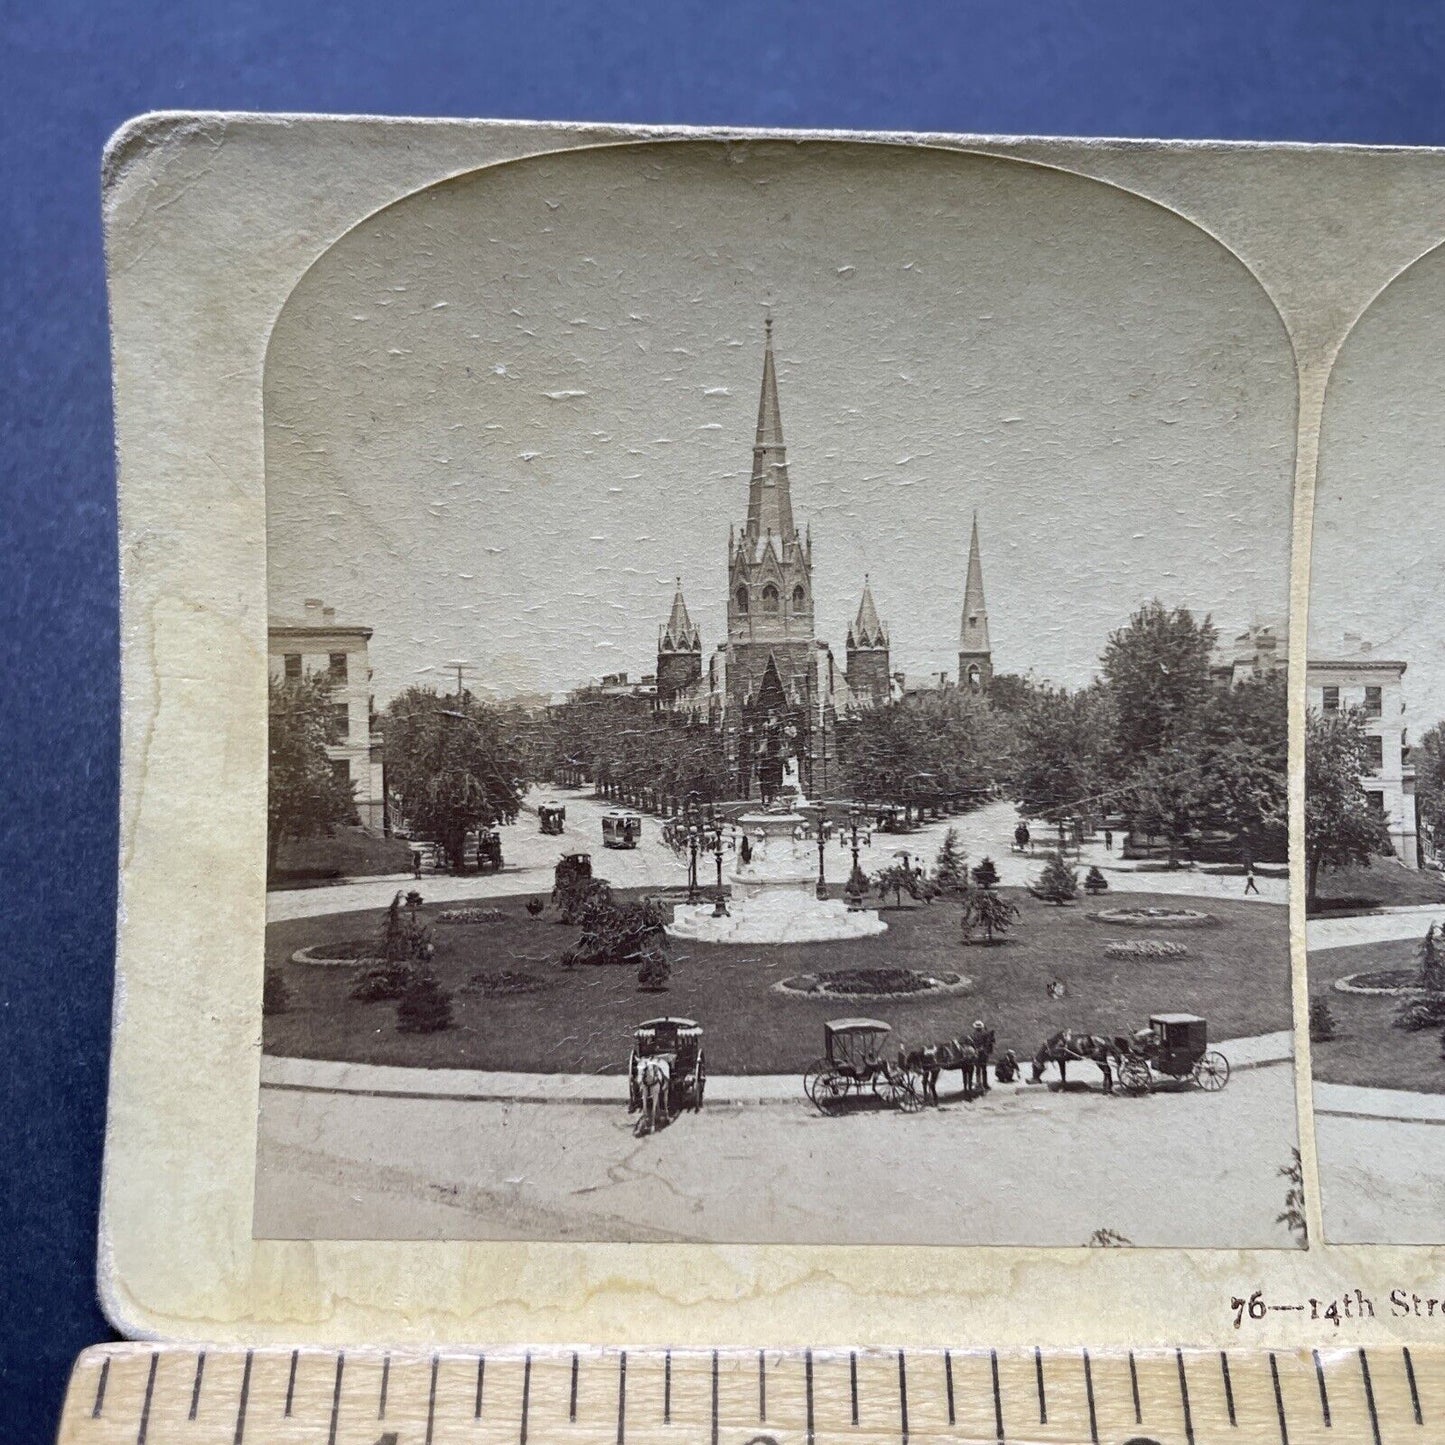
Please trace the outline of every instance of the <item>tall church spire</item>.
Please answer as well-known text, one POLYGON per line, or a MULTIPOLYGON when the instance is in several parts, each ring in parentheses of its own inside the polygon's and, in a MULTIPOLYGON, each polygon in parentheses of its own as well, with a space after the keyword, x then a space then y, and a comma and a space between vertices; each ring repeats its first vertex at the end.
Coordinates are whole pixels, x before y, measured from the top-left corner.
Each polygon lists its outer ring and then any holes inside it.
POLYGON ((669 706, 677 696, 697 682, 702 672, 700 631, 690 618, 684 601, 679 577, 668 623, 659 629, 656 681, 658 702, 663 706, 669 706))
POLYGON ((987 686, 992 677, 992 662, 982 572, 977 516, 975 511, 972 526, 963 611, 960 630, 959 657, 959 684, 981 688, 987 686))
POLYGON ((746 536, 754 544, 771 533, 780 546, 794 537, 795 532, 776 378, 772 338, 772 319, 770 315, 765 319, 765 352, 749 496, 746 536))
POLYGON ((700 650, 700 636, 697 627, 691 620, 686 607, 679 577, 668 622, 660 632, 659 648, 671 651, 700 650))

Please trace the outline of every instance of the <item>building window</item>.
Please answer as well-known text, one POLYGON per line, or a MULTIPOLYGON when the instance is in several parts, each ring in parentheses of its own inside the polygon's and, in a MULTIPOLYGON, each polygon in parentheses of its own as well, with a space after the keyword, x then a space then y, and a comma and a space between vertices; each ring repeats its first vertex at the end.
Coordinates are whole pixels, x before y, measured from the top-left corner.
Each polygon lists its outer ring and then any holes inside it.
POLYGON ((284 676, 287 681, 300 680, 302 676, 302 654, 287 653, 284 657, 284 676))
POLYGON ((1338 686, 1323 686, 1322 691, 1322 712, 1327 713, 1335 713, 1339 711, 1340 703, 1340 690, 1338 686))
POLYGON ((1377 790, 1367 790, 1366 795, 1368 807, 1372 813, 1379 817, 1383 818, 1385 813, 1384 798, 1383 793, 1377 790))
POLYGON ((329 710, 328 741, 333 745, 345 742, 349 735, 349 711, 347 703, 333 704, 329 710))
POLYGON ((1364 710, 1367 717, 1380 717, 1382 713, 1382 686, 1366 686, 1365 691, 1365 699, 1364 710))
POLYGON ((331 681, 335 684, 343 685, 347 682, 348 670, 347 654, 343 652, 334 652, 329 655, 329 674, 331 681))
POLYGON ((736 609, 741 614, 747 614, 749 610, 749 597, 747 588, 741 585, 737 590, 735 596, 736 609))
POLYGON ((1383 750, 1383 736, 1373 735, 1366 738, 1367 748, 1367 754, 1371 772, 1378 773, 1382 771, 1384 759, 1383 750))
POLYGON ((334 777, 339 781, 346 784, 351 784, 350 759, 331 759, 331 769, 334 777))
POLYGON ((806 593, 802 585, 800 584, 794 587, 792 598, 792 606, 795 611, 801 611, 806 609, 806 593))
POLYGON ((780 597, 778 589, 770 583, 763 588, 762 595, 762 607, 765 612, 777 612, 779 608, 780 597))

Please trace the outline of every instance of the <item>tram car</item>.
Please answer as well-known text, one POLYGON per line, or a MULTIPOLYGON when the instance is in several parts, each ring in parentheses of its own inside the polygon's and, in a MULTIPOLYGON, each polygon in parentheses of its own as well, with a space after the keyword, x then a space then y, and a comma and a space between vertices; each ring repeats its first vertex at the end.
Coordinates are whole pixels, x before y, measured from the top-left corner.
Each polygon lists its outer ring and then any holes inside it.
POLYGON ((635 848, 641 835, 642 825, 641 815, 633 811, 613 809, 602 817, 603 842, 605 847, 630 849, 635 848))
POLYGON ((548 800, 538 806, 539 831, 545 835, 562 835, 565 831, 566 810, 564 805, 553 800, 548 800))

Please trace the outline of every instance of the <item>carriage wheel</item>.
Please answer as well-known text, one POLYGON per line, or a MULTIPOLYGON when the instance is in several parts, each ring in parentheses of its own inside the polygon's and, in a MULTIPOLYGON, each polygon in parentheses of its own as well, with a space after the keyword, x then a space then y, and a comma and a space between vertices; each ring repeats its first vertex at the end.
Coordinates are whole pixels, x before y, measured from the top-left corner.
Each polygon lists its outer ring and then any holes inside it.
POLYGON ((705 1062, 703 1053, 700 1049, 693 1075, 693 1112, 700 1112, 703 1105, 706 1077, 705 1062))
POLYGON ((885 1106, 903 1108, 904 1101, 911 1091, 907 1082, 907 1076, 897 1071, 885 1069, 873 1074, 872 1087, 875 1095, 885 1106))
POLYGON ((922 1090, 922 1076, 906 1070, 902 1075, 903 1093, 896 1106, 904 1113, 920 1113, 927 1105, 922 1090))
POLYGON ((831 1072, 831 1066, 826 1058, 819 1058, 809 1066, 803 1077, 803 1086, 806 1097, 812 1102, 817 1103, 816 1093, 817 1085, 822 1078, 831 1072))
POLYGON ((838 1112, 846 1100, 850 1088, 848 1077, 830 1070, 822 1075, 816 1080, 813 1096, 813 1102, 824 1115, 832 1115, 838 1112))
POLYGON ((1121 1091, 1130 1095, 1137 1095, 1149 1092, 1152 1085, 1152 1078, 1149 1066, 1143 1059, 1126 1059, 1120 1064, 1119 1083, 1121 1091))
POLYGON ((1226 1057, 1219 1053, 1211 1051, 1204 1054, 1194 1067, 1193 1075, 1194 1081, 1199 1088, 1207 1092, 1217 1092, 1226 1086, 1230 1077, 1230 1066, 1226 1057))

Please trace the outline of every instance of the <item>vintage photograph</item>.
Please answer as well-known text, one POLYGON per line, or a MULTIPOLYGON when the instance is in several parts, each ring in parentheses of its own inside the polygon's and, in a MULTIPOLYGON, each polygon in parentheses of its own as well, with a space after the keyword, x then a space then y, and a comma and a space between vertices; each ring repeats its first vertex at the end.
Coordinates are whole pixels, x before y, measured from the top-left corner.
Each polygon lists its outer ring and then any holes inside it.
POLYGON ((1445 808, 1445 598, 1440 585, 1442 476, 1445 472, 1445 255, 1435 249, 1417 261, 1382 291, 1345 340, 1326 392, 1312 558, 1306 769, 1306 836, 1311 1048, 1323 1218, 1331 1242, 1445 1243, 1445 808))
MULTIPOLYGON (((582 148, 471 172, 402 198, 345 233, 306 273, 274 322, 264 372, 270 672, 266 967, 254 1230, 257 1239, 468 1239, 1297 1248, 1306 1243, 1291 1057, 1285 680, 1296 386, 1291 344, 1269 295, 1217 239, 1162 205, 1065 170, 986 155, 879 144, 681 141, 582 148)), ((1424 769, 1440 734, 1412 721, 1445 695, 1437 628, 1400 629, 1432 586, 1401 544, 1401 512, 1428 515, 1425 492, 1335 447, 1328 475, 1369 505, 1329 521, 1351 553, 1340 577, 1316 579, 1352 628, 1378 604, 1376 647, 1311 654, 1312 760, 1351 758, 1324 848, 1309 857, 1311 897, 1336 929, 1385 904, 1401 930, 1350 938, 1350 972, 1411 969, 1436 856, 1424 769), (1408 638, 1411 774, 1400 710, 1408 638)), ((1316 1046, 1319 1075, 1355 1089, 1434 1090, 1445 1018, 1396 1030, 1397 1001, 1328 993, 1315 952, 1316 1008, 1342 1042, 1316 1046)), ((1443 980, 1403 985, 1415 1010, 1445 996, 1443 980)))

